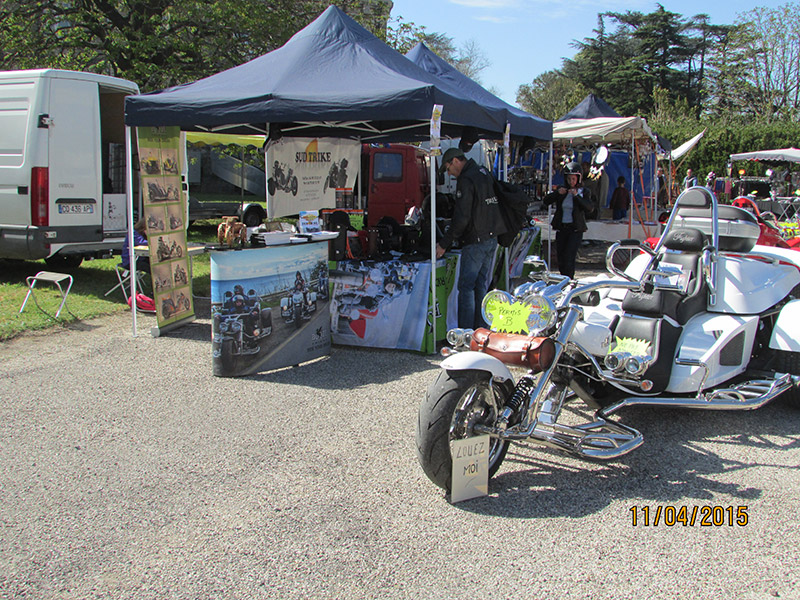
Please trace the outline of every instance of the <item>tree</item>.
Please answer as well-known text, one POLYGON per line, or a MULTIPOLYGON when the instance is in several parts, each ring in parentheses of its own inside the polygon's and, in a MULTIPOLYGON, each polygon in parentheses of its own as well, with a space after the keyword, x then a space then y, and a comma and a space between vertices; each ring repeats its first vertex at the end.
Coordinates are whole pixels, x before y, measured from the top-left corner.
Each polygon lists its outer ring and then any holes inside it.
POLYGON ((387 29, 386 40, 387 44, 404 54, 411 50, 417 43, 422 42, 433 52, 468 77, 480 83, 479 74, 491 64, 486 57, 476 40, 467 40, 460 48, 456 48, 454 40, 445 34, 433 32, 428 32, 424 26, 417 26, 411 22, 406 22, 399 16, 390 18, 387 29))
POLYGON ((578 51, 573 58, 564 60, 562 73, 602 97, 620 113, 646 115, 653 109, 653 91, 657 88, 668 90, 672 99, 687 98, 698 114, 704 97, 703 86, 707 53, 724 29, 709 23, 707 15, 699 15, 687 20, 677 13, 667 11, 659 3, 656 10, 649 14, 633 11, 622 13, 602 13, 598 15, 598 27, 592 32, 597 35, 572 44, 578 51))
MULTIPOLYGON (((126 78, 137 82, 144 92, 201 78, 245 62, 280 46, 326 8, 327 2, 319 0, 222 0, 209 3, 187 0, 39 0, 28 2, 5 2, 0 5, 0 68, 9 69, 54 67, 97 72, 126 78)), ((388 19, 388 4, 376 1, 370 14, 361 14, 363 1, 347 0, 339 3, 341 8, 374 29, 383 27, 379 12, 384 8, 388 19)))
POLYGON ((731 31, 726 47, 720 49, 714 61, 716 100, 726 108, 737 105, 742 113, 761 121, 786 120, 797 122, 800 118, 800 4, 788 4, 774 9, 757 8, 739 17, 736 28, 731 31))
POLYGON ((528 112, 548 120, 555 121, 566 113, 583 99, 587 93, 587 89, 572 79, 565 76, 559 71, 551 70, 536 77, 532 83, 519 86, 516 97, 517 103, 528 112))
POLYGON ((479 83, 480 83, 480 73, 487 68, 491 64, 476 41, 472 39, 465 41, 461 47, 458 55, 453 64, 458 70, 468 77, 479 83))

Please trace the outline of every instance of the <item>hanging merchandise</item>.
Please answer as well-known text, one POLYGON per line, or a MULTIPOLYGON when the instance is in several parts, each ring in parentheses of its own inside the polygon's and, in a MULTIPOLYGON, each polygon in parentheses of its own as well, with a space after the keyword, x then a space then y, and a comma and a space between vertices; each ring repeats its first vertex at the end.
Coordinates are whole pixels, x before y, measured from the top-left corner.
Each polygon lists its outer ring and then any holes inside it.
POLYGON ((588 178, 593 179, 599 178, 610 158, 610 152, 608 146, 600 145, 594 152, 591 162, 588 178))

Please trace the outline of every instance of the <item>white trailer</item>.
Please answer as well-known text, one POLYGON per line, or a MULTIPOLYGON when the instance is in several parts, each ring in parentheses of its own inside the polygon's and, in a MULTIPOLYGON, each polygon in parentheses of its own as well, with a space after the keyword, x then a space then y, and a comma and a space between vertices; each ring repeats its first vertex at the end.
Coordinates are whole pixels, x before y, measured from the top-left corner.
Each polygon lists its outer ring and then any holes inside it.
POLYGON ((127 230, 126 174, 124 103, 125 96, 139 93, 138 86, 127 80, 89 73, 49 69, 0 72, 0 258, 32 260, 45 258, 51 266, 77 266, 85 258, 111 255, 112 250, 121 250, 127 230))

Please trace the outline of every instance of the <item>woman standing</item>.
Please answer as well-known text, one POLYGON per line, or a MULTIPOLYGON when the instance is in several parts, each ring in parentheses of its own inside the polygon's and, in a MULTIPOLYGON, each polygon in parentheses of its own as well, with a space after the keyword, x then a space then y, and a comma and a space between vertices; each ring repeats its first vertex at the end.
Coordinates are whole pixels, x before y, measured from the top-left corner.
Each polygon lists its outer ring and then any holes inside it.
POLYGON ((564 172, 565 183, 559 186, 543 198, 543 202, 546 206, 552 204, 557 205, 551 225, 556 231, 556 247, 559 272, 563 275, 574 277, 577 254, 583 238, 583 233, 587 231, 586 218, 585 214, 593 209, 593 205, 590 200, 584 197, 581 182, 581 166, 573 162, 566 165, 564 172))

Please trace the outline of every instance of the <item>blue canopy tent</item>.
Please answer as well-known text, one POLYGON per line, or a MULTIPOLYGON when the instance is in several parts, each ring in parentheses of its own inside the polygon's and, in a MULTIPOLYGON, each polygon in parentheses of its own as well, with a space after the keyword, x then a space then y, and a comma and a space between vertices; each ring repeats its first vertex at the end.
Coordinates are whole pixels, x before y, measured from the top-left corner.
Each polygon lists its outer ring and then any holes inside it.
POLYGON ((460 91, 467 97, 472 99, 484 106, 503 111, 505 115, 505 121, 510 124, 510 130, 513 135, 532 138, 536 140, 551 140, 553 127, 551 122, 526 112, 509 104, 486 90, 476 82, 459 71, 428 48, 424 43, 420 42, 406 54, 407 58, 429 73, 460 91))
MULTIPOLYGON (((506 108, 478 102, 451 84, 427 72, 387 45, 334 6, 329 6, 317 19, 293 36, 284 46, 244 64, 200 80, 160 91, 128 97, 125 104, 125 122, 128 128, 148 126, 180 126, 181 130, 266 134, 269 142, 283 137, 349 137, 365 142, 418 141, 430 139, 433 110, 436 105, 442 105, 441 132, 442 137, 461 137, 465 130, 477 138, 497 139, 503 135, 509 114, 506 108)), ((534 131, 544 139, 552 139, 552 129, 545 126, 534 131)), ((521 138, 527 134, 512 129, 511 138, 521 138)), ((432 180, 435 180, 435 163, 431 161, 432 180)), ((435 198, 431 203, 435 216, 435 198)))
POLYGON ((572 119, 587 119, 607 117, 617 118, 621 117, 609 104, 594 94, 590 93, 577 105, 567 113, 558 119, 557 122, 566 121, 572 119))
MULTIPOLYGON (((187 131, 224 131, 234 133, 265 133, 273 140, 283 136, 306 137, 328 136, 358 138, 365 142, 414 141, 429 139, 433 105, 442 105, 442 136, 459 138, 465 125, 481 138, 496 138, 502 135, 510 114, 506 107, 478 101, 447 81, 429 73, 384 43, 335 6, 329 6, 317 19, 293 36, 284 46, 244 64, 194 82, 151 93, 128 97, 125 106, 125 123, 131 126, 177 125, 187 131)), ((536 127, 510 131, 513 137, 531 136, 551 140, 552 128, 531 118, 536 127)))

